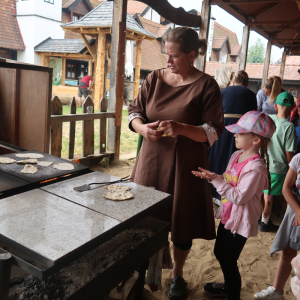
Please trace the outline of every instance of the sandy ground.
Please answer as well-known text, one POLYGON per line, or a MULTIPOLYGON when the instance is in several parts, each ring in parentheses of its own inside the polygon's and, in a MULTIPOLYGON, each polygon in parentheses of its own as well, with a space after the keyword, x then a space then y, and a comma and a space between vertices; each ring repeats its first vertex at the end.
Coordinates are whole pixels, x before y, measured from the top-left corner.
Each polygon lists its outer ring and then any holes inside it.
MULTIPOLYGON (((238 262, 239 267, 242 278, 242 285, 241 300, 248 300, 253 299, 253 294, 273 284, 280 253, 277 253, 270 257, 270 248, 275 236, 274 233, 259 233, 257 237, 248 239, 238 262)), ((204 293, 203 288, 204 283, 209 282, 223 282, 223 276, 219 265, 213 254, 214 241, 198 240, 194 240, 192 249, 184 268, 184 277, 188 284, 189 295, 187 300, 202 300, 211 299, 204 293)), ((123 177, 130 174, 134 165, 134 160, 121 160, 110 165, 106 162, 91 168, 103 172, 116 176, 123 177)), ((152 293, 149 289, 145 289, 144 300, 162 300, 167 299, 167 293, 170 286, 171 279, 171 270, 163 270, 163 276, 162 280, 163 290, 158 292, 152 293)), ((291 291, 290 286, 290 278, 285 287, 285 300, 295 300, 295 297, 291 291)), ((216 221, 216 229, 218 225, 218 221, 216 221)))

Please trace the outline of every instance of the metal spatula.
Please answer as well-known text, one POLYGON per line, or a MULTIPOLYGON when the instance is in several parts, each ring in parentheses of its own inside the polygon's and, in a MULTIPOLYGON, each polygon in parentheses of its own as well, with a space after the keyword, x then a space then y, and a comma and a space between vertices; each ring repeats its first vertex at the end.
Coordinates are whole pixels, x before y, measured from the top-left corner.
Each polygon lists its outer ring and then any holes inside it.
MULTIPOLYGON (((128 182, 129 182, 130 179, 132 179, 132 178, 128 178, 130 175, 127 176, 122 178, 118 180, 109 182, 94 183, 86 184, 81 186, 73 187, 74 190, 80 192, 82 192, 87 191, 92 189, 91 186, 92 185, 101 185, 101 186, 106 185, 110 185, 115 183, 128 182)), ((99 186, 98 187, 95 188, 98 188, 99 186)), ((94 187, 93 189, 95 189, 94 187)))

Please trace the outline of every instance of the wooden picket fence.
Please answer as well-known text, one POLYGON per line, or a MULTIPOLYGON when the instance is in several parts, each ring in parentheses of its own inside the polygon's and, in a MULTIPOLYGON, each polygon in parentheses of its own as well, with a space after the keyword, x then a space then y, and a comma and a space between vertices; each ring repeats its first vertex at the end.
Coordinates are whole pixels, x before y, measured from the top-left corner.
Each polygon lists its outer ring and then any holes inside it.
POLYGON ((103 156, 111 156, 115 153, 108 152, 106 147, 107 143, 106 129, 107 119, 110 118, 115 118, 115 112, 107 112, 108 106, 108 101, 106 98, 102 98, 100 102, 100 113, 94 113, 94 104, 90 97, 87 97, 83 105, 83 114, 76 114, 76 101, 74 96, 70 105, 70 114, 63 115, 62 103, 58 97, 54 96, 51 101, 51 142, 50 151, 53 156, 61 157, 62 147, 62 136, 63 122, 70 122, 68 157, 70 159, 74 159, 75 137, 75 129, 77 121, 83 121, 82 132, 82 154, 80 158, 80 163, 85 159, 86 164, 90 165, 87 161, 93 161, 93 155, 101 160, 103 156), (96 120, 100 118, 99 143, 99 154, 95 155, 94 150, 95 143, 94 138, 94 120, 96 120), (88 107, 92 107, 92 112, 88 112, 88 107))

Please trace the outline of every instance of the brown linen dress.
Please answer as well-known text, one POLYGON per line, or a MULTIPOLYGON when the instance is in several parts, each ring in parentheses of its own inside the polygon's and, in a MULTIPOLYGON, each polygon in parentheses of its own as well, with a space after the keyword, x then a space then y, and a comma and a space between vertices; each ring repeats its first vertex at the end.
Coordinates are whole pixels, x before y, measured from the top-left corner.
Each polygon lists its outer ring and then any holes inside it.
MULTIPOLYGON (((171 238, 174 243, 183 243, 196 238, 215 239, 215 228, 211 190, 210 185, 207 181, 194 176, 190 171, 197 170, 198 166, 209 169, 209 160, 208 145, 180 135, 174 138, 170 137, 163 137, 156 142, 151 142, 144 138, 132 175, 134 182, 146 186, 151 186, 159 190, 173 195, 173 207, 167 207, 159 213, 160 218, 171 223, 171 238)), ((207 124, 214 127, 219 137, 224 129, 223 121, 222 100, 219 87, 213 78, 205 73, 196 81, 188 85, 173 87, 165 83, 158 78, 159 70, 155 70, 145 79, 137 97, 129 106, 129 113, 139 113, 150 123, 159 120, 171 120, 196 126, 207 124)), ((134 131, 131 124, 130 128, 134 131)))

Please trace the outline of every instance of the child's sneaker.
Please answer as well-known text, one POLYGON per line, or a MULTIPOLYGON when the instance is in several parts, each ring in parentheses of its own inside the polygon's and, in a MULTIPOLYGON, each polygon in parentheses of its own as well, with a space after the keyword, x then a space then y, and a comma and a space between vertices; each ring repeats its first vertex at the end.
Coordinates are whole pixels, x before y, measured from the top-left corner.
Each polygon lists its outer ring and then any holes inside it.
POLYGON ((284 297, 282 293, 281 295, 277 293, 275 287, 271 286, 268 287, 268 288, 257 293, 254 296, 255 299, 275 300, 284 299, 284 297))
POLYGON ((214 283, 206 283, 204 286, 204 290, 209 294, 213 296, 227 296, 227 289, 225 285, 225 283, 218 283, 212 282, 214 283))

